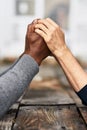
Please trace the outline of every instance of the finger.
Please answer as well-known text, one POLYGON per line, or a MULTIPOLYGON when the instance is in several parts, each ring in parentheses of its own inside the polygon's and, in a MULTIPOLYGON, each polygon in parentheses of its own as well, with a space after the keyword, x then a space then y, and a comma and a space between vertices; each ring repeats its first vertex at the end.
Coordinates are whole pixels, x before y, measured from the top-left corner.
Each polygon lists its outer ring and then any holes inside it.
POLYGON ((41 19, 43 20, 38 20, 38 23, 41 24, 45 25, 49 30, 52 25, 49 23, 51 22, 49 22, 45 19, 41 19))
MULTIPOLYGON (((54 31, 56 27, 57 29, 58 27, 58 26, 55 22, 51 21, 51 23, 49 20, 45 19, 41 20, 39 20, 39 23, 44 25, 44 26, 49 30, 45 32, 49 35, 49 33, 54 31)), ((43 29, 42 28, 42 30, 43 30, 43 29)))
POLYGON ((37 21, 41 19, 36 19, 32 21, 32 22, 29 26, 29 30, 30 34, 32 31, 33 33, 35 29, 35 25, 39 22, 37 21))
POLYGON ((48 29, 45 25, 41 24, 36 24, 35 27, 36 29, 40 29, 41 30, 45 33, 47 34, 48 33, 48 29))
POLYGON ((34 21, 31 23, 36 24, 39 22, 37 21, 41 19, 39 18, 34 20, 32 20, 34 21))
POLYGON ((32 24, 37 24, 38 22, 38 20, 36 19, 34 20, 33 20, 32 24))
POLYGON ((28 25, 27 29, 27 33, 31 33, 34 32, 34 24, 32 23, 28 25))
POLYGON ((58 23, 57 25, 52 19, 48 18, 45 19, 49 22, 49 23, 55 27, 58 27, 58 23))
POLYGON ((46 38, 46 32, 45 34, 42 30, 38 29, 35 29, 35 32, 41 36, 45 41, 46 38))

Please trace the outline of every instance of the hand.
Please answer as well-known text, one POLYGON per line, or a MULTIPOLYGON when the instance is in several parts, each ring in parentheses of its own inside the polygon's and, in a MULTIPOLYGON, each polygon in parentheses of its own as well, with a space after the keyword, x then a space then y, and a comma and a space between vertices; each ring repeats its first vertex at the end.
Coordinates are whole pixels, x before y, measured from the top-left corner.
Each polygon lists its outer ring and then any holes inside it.
POLYGON ((26 54, 28 54, 34 58, 39 65, 41 64, 42 60, 46 58, 46 57, 50 55, 50 53, 51 53, 46 44, 44 40, 41 36, 36 33, 35 32, 35 26, 38 20, 33 21, 30 25, 28 25, 26 36, 25 51, 26 54))
POLYGON ((48 47, 53 54, 55 56, 59 57, 63 55, 67 48, 65 42, 65 37, 63 32, 59 26, 53 21, 49 18, 41 20, 38 20, 38 22, 35 26, 35 32, 41 36, 42 37, 43 37, 48 47))

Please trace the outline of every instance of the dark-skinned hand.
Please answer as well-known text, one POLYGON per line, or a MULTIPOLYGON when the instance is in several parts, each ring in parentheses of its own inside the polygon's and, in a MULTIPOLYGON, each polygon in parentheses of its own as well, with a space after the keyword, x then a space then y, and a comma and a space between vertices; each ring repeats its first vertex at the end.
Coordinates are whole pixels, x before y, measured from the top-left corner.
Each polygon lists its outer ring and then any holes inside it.
POLYGON ((44 40, 41 36, 36 33, 35 32, 35 24, 36 24, 38 20, 39 19, 35 20, 30 24, 28 25, 27 30, 25 42, 25 52, 23 53, 28 54, 35 59, 35 60, 38 64, 39 66, 43 60, 48 56, 51 54, 51 53, 46 44, 44 40))

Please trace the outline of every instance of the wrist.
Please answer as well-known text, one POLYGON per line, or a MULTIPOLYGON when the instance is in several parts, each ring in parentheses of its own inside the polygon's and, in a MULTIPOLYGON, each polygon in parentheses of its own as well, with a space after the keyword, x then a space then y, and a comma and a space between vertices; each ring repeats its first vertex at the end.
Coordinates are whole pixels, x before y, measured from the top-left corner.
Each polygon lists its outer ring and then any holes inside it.
POLYGON ((56 59, 60 59, 64 57, 69 51, 68 47, 66 45, 64 46, 59 49, 55 50, 53 54, 56 59))

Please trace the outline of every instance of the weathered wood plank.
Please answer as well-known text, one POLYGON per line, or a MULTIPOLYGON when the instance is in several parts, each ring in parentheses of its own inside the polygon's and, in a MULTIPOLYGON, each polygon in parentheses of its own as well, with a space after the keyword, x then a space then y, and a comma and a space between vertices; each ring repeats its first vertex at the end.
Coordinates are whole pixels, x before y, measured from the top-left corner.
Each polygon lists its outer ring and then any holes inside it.
POLYGON ((78 113, 78 112, 75 106, 73 105, 69 106, 44 106, 44 107, 39 106, 35 107, 35 106, 30 107, 32 106, 20 107, 20 108, 17 119, 16 120, 15 124, 13 128, 13 130, 87 130, 86 126, 82 119, 78 113))
POLYGON ((25 94, 25 95, 22 100, 21 103, 21 104, 25 105, 29 105, 29 104, 33 105, 37 104, 44 105, 49 105, 54 104, 52 105, 61 104, 75 104, 75 102, 73 100, 65 90, 64 91, 62 87, 60 88, 56 89, 58 90, 46 89, 38 89, 40 90, 34 89, 28 89, 26 93, 25 94))
POLYGON ((12 126, 15 120, 16 114, 17 113, 19 104, 14 104, 9 110, 5 116, 4 115, 3 119, 0 120, 0 130, 11 130, 12 128, 12 126))
POLYGON ((0 130, 11 130, 14 120, 15 120, 16 110, 11 110, 7 113, 9 114, 6 114, 4 118, 1 120, 0 121, 0 130))
POLYGON ((87 107, 80 107, 79 109, 84 120, 87 126, 87 107))

